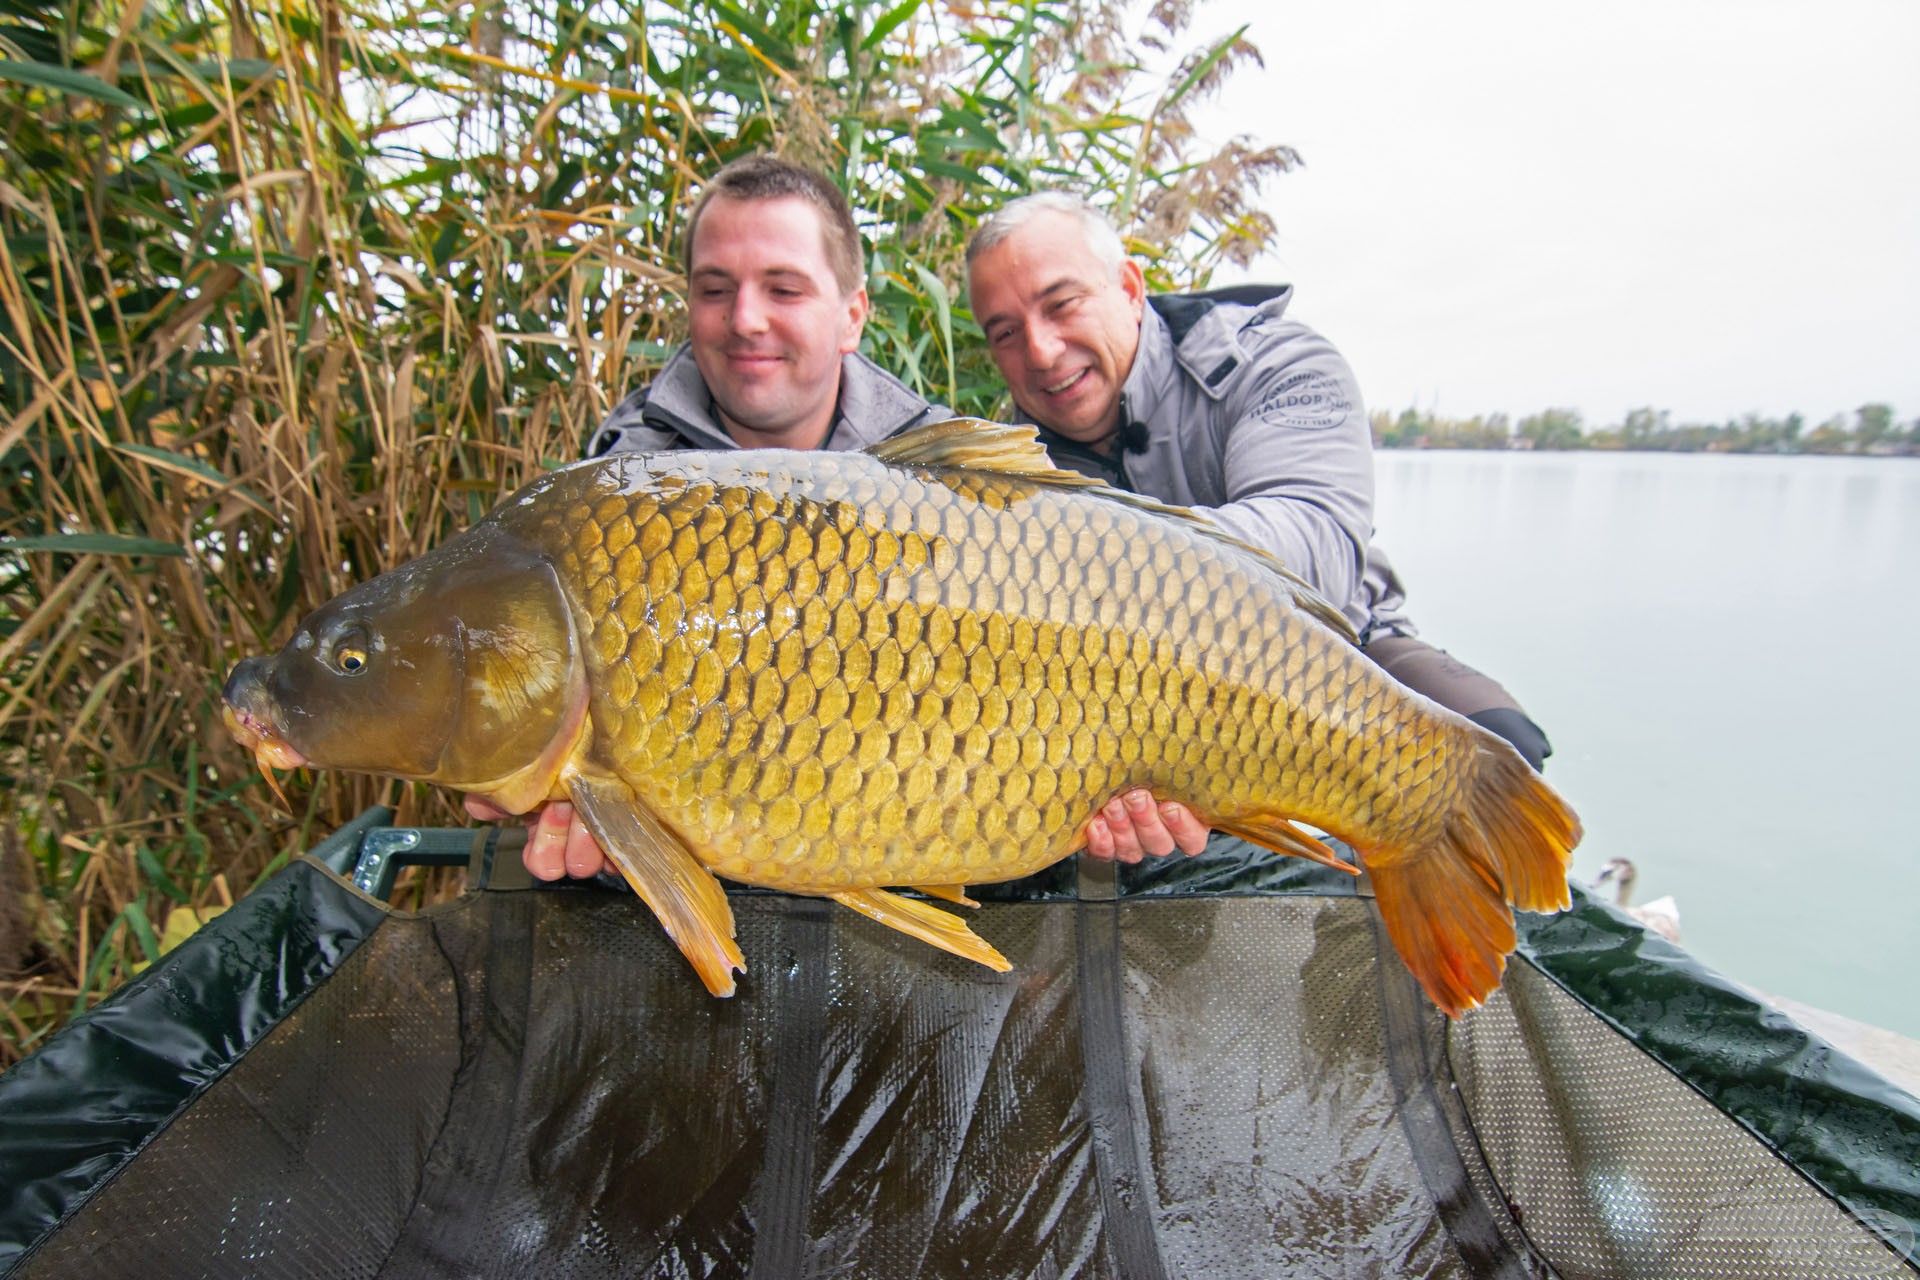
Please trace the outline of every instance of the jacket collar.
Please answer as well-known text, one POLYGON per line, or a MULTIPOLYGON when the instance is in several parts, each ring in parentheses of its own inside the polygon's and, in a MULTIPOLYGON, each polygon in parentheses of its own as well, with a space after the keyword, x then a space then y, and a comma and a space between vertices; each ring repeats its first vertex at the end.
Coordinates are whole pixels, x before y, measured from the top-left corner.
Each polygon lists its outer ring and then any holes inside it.
POLYGON ((720 423, 711 395, 692 356, 690 346, 681 344, 654 378, 642 409, 642 420, 645 425, 677 435, 688 447, 699 449, 729 449, 738 447, 720 423))
POLYGON ((1293 293, 1291 285, 1231 287, 1213 292, 1187 295, 1155 295, 1142 318, 1140 345, 1123 392, 1123 412, 1136 422, 1149 423, 1186 412, 1186 396, 1195 390, 1214 402, 1226 397, 1253 357, 1240 339, 1249 329, 1264 322, 1276 321, 1285 313, 1293 293))
POLYGON ((1168 326, 1154 307, 1146 306, 1142 317, 1139 340, 1132 366, 1123 384, 1120 408, 1120 429, 1124 433, 1130 423, 1150 424, 1165 417, 1160 411, 1167 400, 1175 398, 1177 351, 1168 326))
MULTIPOLYGON (((843 356, 838 402, 824 447, 828 449, 859 449, 878 442, 922 418, 929 411, 927 402, 864 356, 856 353, 843 356)), ((680 346, 655 377, 641 414, 644 424, 676 435, 689 447, 700 449, 730 449, 740 447, 722 426, 710 392, 687 345, 680 346)))

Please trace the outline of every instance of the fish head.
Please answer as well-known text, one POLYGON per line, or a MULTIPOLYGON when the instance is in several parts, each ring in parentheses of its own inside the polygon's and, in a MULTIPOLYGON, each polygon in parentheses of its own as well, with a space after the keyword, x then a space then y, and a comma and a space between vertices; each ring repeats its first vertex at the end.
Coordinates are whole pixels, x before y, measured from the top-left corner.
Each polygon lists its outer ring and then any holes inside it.
POLYGON ((588 687, 571 609, 551 563, 516 540, 478 528, 438 550, 344 592, 306 617, 279 653, 249 658, 234 667, 223 690, 225 724, 264 769, 306 765, 437 782, 488 797, 516 812, 542 802, 584 730, 588 687))

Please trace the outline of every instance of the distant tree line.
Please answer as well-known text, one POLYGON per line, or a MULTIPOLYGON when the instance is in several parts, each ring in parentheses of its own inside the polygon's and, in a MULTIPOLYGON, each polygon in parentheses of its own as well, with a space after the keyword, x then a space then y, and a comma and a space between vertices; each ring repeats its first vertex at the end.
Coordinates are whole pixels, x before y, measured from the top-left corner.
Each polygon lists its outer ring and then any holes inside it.
POLYGON ((1752 413, 1720 423, 1672 423, 1668 410, 1632 409, 1618 425, 1588 427, 1577 410, 1554 407, 1513 421, 1503 413, 1454 419, 1413 409, 1375 412, 1371 418, 1374 443, 1381 448, 1434 449, 1608 450, 1893 456, 1920 456, 1920 417, 1904 424, 1896 422, 1891 405, 1871 402, 1856 409, 1851 419, 1839 413, 1809 428, 1801 413, 1775 419, 1752 413))

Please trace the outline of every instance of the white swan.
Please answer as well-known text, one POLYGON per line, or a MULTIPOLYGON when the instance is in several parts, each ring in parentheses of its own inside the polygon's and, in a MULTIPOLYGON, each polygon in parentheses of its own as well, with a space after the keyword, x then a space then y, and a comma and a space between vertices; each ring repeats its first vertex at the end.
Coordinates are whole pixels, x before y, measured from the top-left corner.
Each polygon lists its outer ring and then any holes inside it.
POLYGON ((1664 896, 1641 906, 1630 905, 1631 893, 1637 878, 1637 869, 1631 859, 1616 857, 1605 862, 1592 882, 1592 888, 1597 892, 1612 891, 1614 904, 1650 931, 1672 942, 1680 942, 1680 923, 1677 903, 1672 896, 1664 896))

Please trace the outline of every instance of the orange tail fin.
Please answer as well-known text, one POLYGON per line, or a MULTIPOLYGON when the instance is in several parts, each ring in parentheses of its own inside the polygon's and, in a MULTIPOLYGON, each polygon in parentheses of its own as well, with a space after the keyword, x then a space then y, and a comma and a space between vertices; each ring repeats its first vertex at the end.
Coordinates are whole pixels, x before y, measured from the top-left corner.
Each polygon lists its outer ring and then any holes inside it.
POLYGON ((1535 911, 1558 911, 1571 903, 1566 877, 1572 850, 1581 835, 1578 819, 1556 793, 1504 742, 1481 742, 1474 785, 1458 808, 1447 816, 1441 838, 1410 856, 1399 852, 1383 866, 1369 868, 1378 907, 1396 951, 1436 1005, 1452 1017, 1478 1005, 1497 987, 1516 939, 1512 907, 1535 911))

